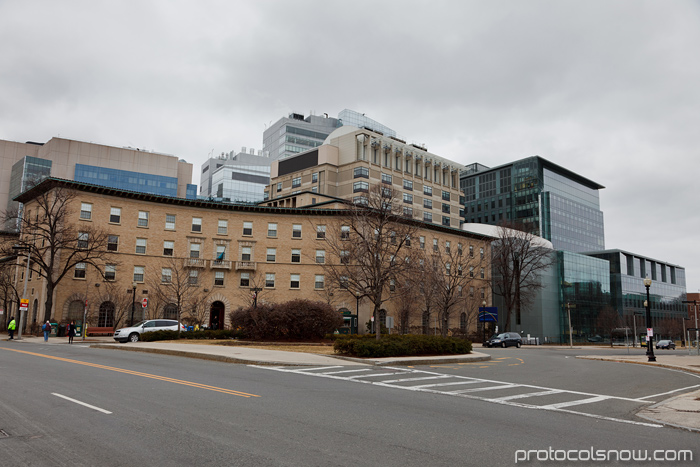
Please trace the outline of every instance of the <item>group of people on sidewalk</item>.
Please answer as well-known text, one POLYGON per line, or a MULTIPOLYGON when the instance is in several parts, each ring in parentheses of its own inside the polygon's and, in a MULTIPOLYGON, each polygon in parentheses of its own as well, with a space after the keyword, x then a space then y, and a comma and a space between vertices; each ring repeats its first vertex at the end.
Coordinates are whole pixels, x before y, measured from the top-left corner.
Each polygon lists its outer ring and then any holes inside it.
MULTIPOLYGON (((76 334, 76 326, 74 321, 71 321, 67 329, 67 333, 69 340, 69 342, 71 345, 76 334)), ((12 340, 14 339, 14 333, 16 329, 16 322, 14 317, 11 317, 7 327, 8 331, 9 339, 12 340)), ((45 324, 42 325, 42 329, 44 337, 44 341, 47 342, 52 329, 50 321, 47 320, 45 324)))

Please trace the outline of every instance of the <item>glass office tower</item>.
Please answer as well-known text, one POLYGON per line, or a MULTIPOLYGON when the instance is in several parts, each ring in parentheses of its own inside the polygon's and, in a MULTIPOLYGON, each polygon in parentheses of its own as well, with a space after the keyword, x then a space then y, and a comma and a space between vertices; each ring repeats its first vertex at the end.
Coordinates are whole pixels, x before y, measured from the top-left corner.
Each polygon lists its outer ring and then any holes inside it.
POLYGON ((495 224, 510 222, 521 224, 530 232, 551 241, 555 249, 573 252, 582 252, 604 249, 604 219, 600 207, 598 190, 605 187, 538 156, 534 156, 491 169, 478 163, 466 166, 460 177, 460 187, 465 197, 464 222, 495 224))

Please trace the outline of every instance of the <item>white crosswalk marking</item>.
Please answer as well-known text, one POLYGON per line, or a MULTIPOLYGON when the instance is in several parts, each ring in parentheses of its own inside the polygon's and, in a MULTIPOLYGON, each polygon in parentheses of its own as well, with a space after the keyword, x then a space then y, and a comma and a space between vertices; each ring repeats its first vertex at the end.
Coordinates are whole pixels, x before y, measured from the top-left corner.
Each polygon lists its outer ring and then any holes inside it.
POLYGON ((275 367, 248 365, 256 368, 339 380, 357 383, 368 384, 397 389, 423 392, 483 401, 522 408, 563 412, 610 421, 652 427, 662 427, 662 425, 617 418, 567 409, 571 407, 586 405, 612 400, 631 402, 640 406, 653 403, 649 400, 652 396, 641 398, 629 398, 523 384, 477 378, 413 369, 385 367, 379 368, 344 369, 340 366, 300 368, 296 367, 275 367), (489 397, 490 393, 498 390, 510 390, 518 393, 503 396, 489 397), (547 404, 549 396, 560 396, 560 401, 547 404), (480 385, 484 386, 458 388, 460 386, 480 385), (432 380, 440 380, 440 382, 421 384, 432 380), (405 374, 405 378, 388 378, 405 374), (526 403, 520 402, 524 399, 531 399, 526 403), (573 399, 561 401, 561 397, 573 399))

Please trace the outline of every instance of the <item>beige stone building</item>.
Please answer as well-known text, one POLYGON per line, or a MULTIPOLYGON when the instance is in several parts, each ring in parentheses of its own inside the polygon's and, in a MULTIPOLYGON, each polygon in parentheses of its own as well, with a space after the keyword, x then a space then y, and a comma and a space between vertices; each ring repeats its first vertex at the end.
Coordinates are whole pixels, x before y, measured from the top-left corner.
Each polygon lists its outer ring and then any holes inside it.
POLYGON ((385 136, 374 131, 348 126, 343 126, 331 133, 323 144, 317 148, 280 160, 273 161, 271 167, 271 184, 266 190, 266 204, 272 206, 297 207, 318 202, 324 199, 319 195, 327 195, 360 203, 365 202, 370 186, 375 185, 390 187, 401 193, 403 212, 406 217, 447 227, 459 228, 462 223, 459 183, 459 173, 461 165, 428 152, 424 147, 407 143, 397 138, 385 136), (301 198, 303 192, 318 193, 318 197, 306 194, 301 198))
MULTIPOLYGON (((60 188, 74 190, 77 195, 73 200, 67 222, 72 223, 77 232, 91 228, 105 230, 109 235, 103 267, 104 277, 93 267, 78 267, 62 280, 55 293, 52 319, 58 322, 73 320, 81 321, 87 298, 91 326, 109 326, 125 323, 114 323, 114 305, 109 301, 125 301, 135 304, 136 318, 168 315, 168 304, 158 304, 152 299, 154 281, 169 279, 178 263, 185 266, 192 282, 208 293, 204 325, 230 325, 229 313, 239 307, 250 305, 254 288, 260 287, 257 297, 260 302, 279 302, 300 298, 329 301, 337 310, 352 314, 359 310, 360 333, 370 316, 370 304, 341 289, 331 294, 325 277, 323 263, 339 260, 326 255, 326 241, 321 232, 342 221, 342 201, 328 196, 313 208, 239 205, 152 195, 63 180, 48 179, 20 196, 28 212, 35 212, 37 194, 60 188), (150 298, 147 308, 141 306, 144 298, 150 298), (104 291, 112 289, 113 300, 104 291)), ((410 247, 418 249, 458 248, 468 254, 489 258, 490 238, 433 223, 418 222, 418 237, 410 247)), ((35 273, 27 278, 30 307, 28 320, 30 324, 42 318, 46 289, 35 273)), ((477 278, 468 292, 480 306, 483 300, 491 303, 488 285, 489 268, 484 263, 480 269, 463 272, 477 278)), ((456 311, 450 318, 449 328, 470 326, 456 311)), ((394 316, 396 305, 388 300, 385 304, 385 316, 394 316)), ((426 327, 425 318, 417 314, 414 325, 426 327)), ((456 189, 438 184, 452 195, 456 189)), ((17 279, 23 281, 23 273, 17 279)))

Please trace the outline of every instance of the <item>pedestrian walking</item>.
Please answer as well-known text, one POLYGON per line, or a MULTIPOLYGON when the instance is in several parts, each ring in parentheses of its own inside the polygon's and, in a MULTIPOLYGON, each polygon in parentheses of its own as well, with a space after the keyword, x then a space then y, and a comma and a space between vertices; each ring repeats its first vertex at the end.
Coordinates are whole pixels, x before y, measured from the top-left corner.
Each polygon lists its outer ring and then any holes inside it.
POLYGON ((8 325, 8 329, 9 339, 12 340, 14 335, 14 332, 16 328, 16 324, 15 319, 14 317, 11 317, 8 325))
POLYGON ((44 335, 44 341, 47 342, 48 340, 49 334, 51 331, 51 325, 49 321, 47 320, 45 324, 42 327, 42 328, 44 335))
POLYGON ((69 344, 73 344, 73 339, 76 333, 76 329, 75 322, 71 321, 69 325, 68 330, 69 344))

